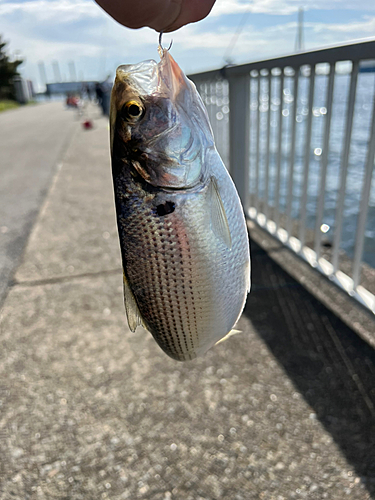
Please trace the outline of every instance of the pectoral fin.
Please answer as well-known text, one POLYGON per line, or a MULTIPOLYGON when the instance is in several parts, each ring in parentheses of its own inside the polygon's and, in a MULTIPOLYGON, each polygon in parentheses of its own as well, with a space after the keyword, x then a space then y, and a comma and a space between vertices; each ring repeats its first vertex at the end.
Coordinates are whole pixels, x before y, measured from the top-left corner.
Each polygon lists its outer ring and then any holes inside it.
POLYGON ((141 326, 145 327, 143 320, 136 301, 126 278, 125 274, 123 274, 124 290, 124 296, 125 308, 129 327, 132 332, 135 332, 137 326, 141 326))
POLYGON ((211 218, 210 220, 212 229, 216 236, 231 250, 232 244, 231 237, 228 220, 226 215, 224 206, 222 201, 217 182, 216 178, 213 176, 211 176, 211 180, 209 188, 209 197, 211 205, 211 218))

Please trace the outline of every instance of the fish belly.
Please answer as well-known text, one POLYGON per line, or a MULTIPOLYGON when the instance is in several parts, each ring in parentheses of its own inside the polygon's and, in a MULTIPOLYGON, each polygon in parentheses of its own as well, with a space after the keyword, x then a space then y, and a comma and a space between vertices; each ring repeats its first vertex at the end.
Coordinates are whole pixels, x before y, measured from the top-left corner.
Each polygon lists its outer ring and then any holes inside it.
MULTIPOLYGON (((193 359, 204 353, 231 330, 241 314, 249 288, 249 255, 247 233, 241 206, 236 192, 231 182, 226 184, 223 199, 232 238, 232 245, 229 249, 212 231, 209 214, 210 204, 206 190, 193 194, 173 194, 161 193, 148 202, 144 200, 136 202, 133 195, 125 202, 133 205, 126 217, 121 217, 121 208, 118 208, 118 222, 125 274, 145 325, 160 346, 170 357, 181 361, 193 359), (167 202, 174 205, 174 212, 160 216, 155 207, 167 202)), ((223 184, 223 178, 218 182, 223 184)))

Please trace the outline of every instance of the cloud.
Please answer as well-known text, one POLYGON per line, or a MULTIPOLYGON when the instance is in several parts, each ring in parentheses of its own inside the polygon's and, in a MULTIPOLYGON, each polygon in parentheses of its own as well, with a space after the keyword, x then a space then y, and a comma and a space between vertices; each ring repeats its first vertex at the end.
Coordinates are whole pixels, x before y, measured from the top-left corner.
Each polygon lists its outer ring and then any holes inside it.
MULTIPOLYGON (((0 0, 0 16, 7 16, 15 14, 29 15, 33 16, 38 15, 38 19, 42 22, 53 21, 58 17, 62 23, 67 23, 74 22, 78 20, 98 18, 102 17, 103 11, 91 0, 40 0, 12 1, 0 0)), ((217 0, 211 12, 210 17, 216 17, 240 14, 248 12, 253 13, 263 13, 277 15, 288 15, 297 12, 302 3, 295 0, 217 0)), ((351 0, 311 0, 302 5, 305 11, 314 10, 334 10, 343 9, 358 10, 359 5, 351 0)), ((361 0, 360 9, 363 11, 375 11, 375 2, 372 0, 361 0)))
MULTIPOLYGON (((185 36, 178 41, 179 48, 183 59, 187 60, 186 51, 197 55, 203 46, 210 56, 204 58, 190 57, 186 63, 186 69, 191 73, 222 67, 228 59, 237 64, 290 54, 294 52, 294 46, 297 29, 297 22, 289 22, 266 27, 261 27, 254 25, 248 25, 238 39, 232 52, 227 51, 233 40, 234 29, 224 28, 199 33, 199 25, 185 27, 185 36), (197 61, 201 62, 198 68, 197 61)), ((313 22, 306 23, 304 32, 305 46, 307 50, 321 47, 325 47, 373 36, 375 29, 375 16, 366 16, 362 21, 347 23, 348 24, 313 22)))
POLYGON ((363 21, 360 21, 343 24, 325 23, 306 23, 304 27, 312 29, 316 33, 326 32, 350 34, 362 34, 362 36, 374 36, 375 32, 375 17, 368 16, 364 16, 363 21))
POLYGON ((283 15, 292 13, 297 11, 298 7, 294 2, 286 0, 253 0, 249 1, 233 0, 217 0, 211 12, 211 16, 220 16, 247 13, 264 13, 281 14, 283 15))
MULTIPOLYGON (((11 53, 18 49, 28 62, 22 66, 23 75, 39 82, 38 63, 41 59, 45 62, 49 78, 53 80, 52 61, 58 60, 62 74, 69 75, 68 62, 74 60, 78 74, 83 73, 85 78, 99 79, 114 71, 115 67, 122 63, 134 63, 144 59, 157 58, 157 33, 150 29, 134 30, 126 29, 114 21, 91 0, 17 0, 10 2, 0 0, 0 20, 5 28, 2 34, 10 41, 11 53)), ((294 0, 218 0, 210 16, 200 23, 189 25, 174 33, 165 36, 165 43, 174 38, 173 55, 186 72, 194 72, 223 66, 228 55, 236 64, 293 52, 295 36, 297 28, 295 12, 299 4, 294 0), (278 16, 262 16, 249 16, 232 52, 228 52, 241 17, 250 10, 252 14, 263 13, 282 14, 286 16, 283 23, 278 16)), ((375 31, 375 17, 369 14, 375 3, 371 0, 371 9, 356 14, 350 22, 328 22, 327 10, 313 14, 320 22, 307 22, 309 17, 305 15, 305 45, 307 49, 340 43, 365 36, 372 36, 375 31)), ((333 8, 339 5, 342 9, 349 8, 349 0, 316 0, 309 3, 310 7, 333 8)), ((366 4, 369 0, 361 0, 361 5, 366 4)))
MULTIPOLYGON (((280 15, 289 15, 298 11, 299 7, 303 7, 305 11, 314 10, 336 10, 340 9, 349 10, 358 10, 358 4, 349 0, 322 0, 306 1, 304 4, 295 0, 217 0, 211 12, 211 16, 220 16, 238 14, 249 12, 250 13, 280 15)), ((372 0, 361 0, 360 10, 375 10, 375 2, 372 0)))
POLYGON ((34 17, 38 17, 39 22, 55 21, 58 17, 63 23, 70 23, 85 18, 98 18, 102 14, 93 1, 87 0, 80 0, 76 1, 70 0, 32 0, 23 2, 13 2, 9 3, 4 1, 0 3, 0 16, 27 15, 34 17))
POLYGON ((48 0, 32 0, 27 2, 0 3, 0 19, 5 28, 2 33, 5 39, 10 41, 10 53, 18 52, 27 61, 21 68, 22 74, 39 82, 38 63, 43 60, 46 66, 48 79, 53 80, 52 61, 57 60, 60 65, 61 73, 67 75, 68 62, 74 60, 79 73, 83 74, 86 79, 102 79, 117 64, 125 61, 134 62, 140 58, 144 58, 145 47, 152 46, 156 47, 158 35, 150 29, 130 30, 121 26, 111 18, 91 0, 48 0))

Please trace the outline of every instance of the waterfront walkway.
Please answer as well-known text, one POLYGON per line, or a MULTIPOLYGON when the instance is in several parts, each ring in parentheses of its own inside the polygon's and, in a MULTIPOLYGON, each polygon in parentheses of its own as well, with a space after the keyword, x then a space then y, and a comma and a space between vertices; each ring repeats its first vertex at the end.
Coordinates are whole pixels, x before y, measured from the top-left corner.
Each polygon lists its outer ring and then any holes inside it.
POLYGON ((71 113, 74 130, 60 158, 61 167, 53 179, 30 236, 24 255, 5 296, 0 321, 0 499, 21 498, 39 499, 222 500, 352 499, 361 500, 375 498, 375 351, 279 267, 262 248, 252 241, 252 291, 238 327, 242 332, 213 348, 204 358, 181 364, 168 358, 144 329, 131 334, 126 324, 122 294, 122 276, 113 201, 108 146, 108 122, 94 111, 95 129, 85 131, 71 113))

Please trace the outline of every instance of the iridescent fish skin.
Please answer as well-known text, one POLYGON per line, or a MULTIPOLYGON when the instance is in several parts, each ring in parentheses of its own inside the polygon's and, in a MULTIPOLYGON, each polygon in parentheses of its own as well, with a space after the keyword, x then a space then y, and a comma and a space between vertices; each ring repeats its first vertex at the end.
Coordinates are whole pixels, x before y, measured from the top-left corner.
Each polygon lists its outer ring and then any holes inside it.
POLYGON ((112 91, 110 120, 113 181, 120 243, 123 264, 125 305, 130 329, 134 331, 138 325, 144 326, 153 336, 161 348, 172 358, 181 361, 190 360, 202 354, 229 333, 240 317, 250 288, 250 261, 248 237, 242 206, 233 183, 216 149, 206 110, 194 85, 182 72, 167 50, 162 50, 160 62, 148 61, 139 64, 120 66, 117 70, 115 83, 112 91))

